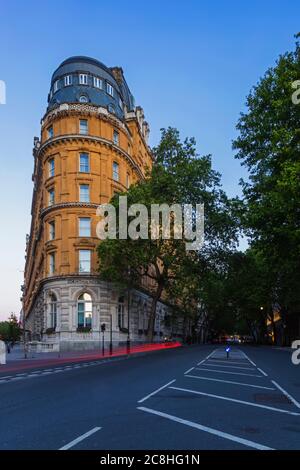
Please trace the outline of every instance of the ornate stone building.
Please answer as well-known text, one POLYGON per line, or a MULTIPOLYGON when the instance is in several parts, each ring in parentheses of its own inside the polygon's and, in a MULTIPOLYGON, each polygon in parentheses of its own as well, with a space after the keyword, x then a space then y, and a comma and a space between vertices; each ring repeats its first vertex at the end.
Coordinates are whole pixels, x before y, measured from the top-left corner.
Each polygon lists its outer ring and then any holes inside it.
MULTIPOLYGON (((31 212, 32 219, 30 233, 27 237, 25 275, 23 290, 23 310, 26 320, 26 329, 30 331, 32 339, 59 343, 62 350, 98 348, 102 337, 101 324, 106 323, 105 338, 109 341, 111 321, 113 342, 118 344, 126 341, 129 334, 132 341, 144 341, 148 323, 148 313, 151 300, 147 291, 118 292, 109 284, 99 280, 97 269, 98 260, 96 250, 99 240, 96 236, 96 209, 99 204, 107 203, 115 192, 124 191, 132 183, 144 177, 146 169, 152 165, 152 158, 148 143, 149 127, 144 118, 143 110, 135 105, 121 68, 117 67, 109 68, 97 60, 85 57, 71 57, 63 62, 54 73, 52 77, 47 110, 41 122, 41 138, 34 138, 34 162, 33 181, 34 185, 31 212)), ((169 334, 168 319, 168 307, 160 302, 158 309, 155 339, 159 340, 163 334, 169 334)))

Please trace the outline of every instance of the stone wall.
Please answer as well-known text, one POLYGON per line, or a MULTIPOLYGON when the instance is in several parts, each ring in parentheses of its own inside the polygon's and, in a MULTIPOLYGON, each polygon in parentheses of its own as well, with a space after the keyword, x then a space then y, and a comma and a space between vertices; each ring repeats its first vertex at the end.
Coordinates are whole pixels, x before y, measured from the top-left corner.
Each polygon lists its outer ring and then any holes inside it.
MULTIPOLYGON (((112 320, 112 340, 114 346, 124 345, 127 341, 128 333, 127 327, 128 321, 127 313, 128 295, 127 291, 120 292, 108 283, 100 281, 97 277, 90 276, 83 278, 83 276, 63 277, 52 278, 44 282, 37 296, 32 309, 26 321, 26 328, 30 330, 32 339, 54 342, 60 342, 60 350, 78 350, 97 349, 101 348, 103 335, 101 331, 101 324, 105 323, 106 327, 104 335, 105 344, 107 348, 110 340, 110 326, 112 320), (90 294, 92 301, 92 327, 90 332, 77 332, 77 304, 79 296, 84 292, 90 294), (50 297, 53 293, 57 300, 57 324, 54 332, 49 335, 50 319, 50 297), (120 328, 118 322, 118 301, 120 296, 124 296, 125 328, 120 328)), ((130 294, 130 338, 132 343, 147 342, 148 317, 151 304, 151 297, 143 292, 132 290, 130 294)), ((161 341, 165 335, 171 335, 171 326, 164 320, 170 313, 169 307, 159 301, 157 311, 154 341, 161 341)))

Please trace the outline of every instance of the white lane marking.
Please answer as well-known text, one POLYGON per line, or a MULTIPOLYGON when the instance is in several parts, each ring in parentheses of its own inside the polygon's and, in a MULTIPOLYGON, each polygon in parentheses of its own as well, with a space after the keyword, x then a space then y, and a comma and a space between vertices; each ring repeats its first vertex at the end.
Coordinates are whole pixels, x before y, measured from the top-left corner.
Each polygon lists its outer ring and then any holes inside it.
POLYGON ((203 368, 199 367, 201 368, 195 368, 195 370, 208 371, 218 373, 229 374, 234 375, 238 375, 254 377, 262 378, 263 377, 262 375, 252 374, 248 374, 239 372, 235 372, 219 370, 210 369, 206 368, 203 368))
POLYGON ((211 357, 217 350, 218 349, 214 349, 206 358, 207 359, 211 357))
POLYGON ((171 386, 170 389, 172 389, 185 392, 209 397, 237 403, 242 404, 249 406, 261 408, 273 411, 279 412, 296 416, 300 416, 300 413, 288 411, 288 410, 281 409, 253 403, 241 400, 231 398, 202 392, 171 386))
POLYGON ((273 380, 270 381, 286 396, 286 397, 292 401, 297 408, 300 408, 300 403, 294 398, 284 389, 276 382, 273 380))
POLYGON ((198 366, 205 362, 207 359, 204 359, 197 364, 198 366))
POLYGON ((165 413, 144 407, 138 407, 137 409, 141 411, 159 416, 179 423, 208 433, 231 441, 239 443, 248 447, 254 448, 258 450, 273 450, 272 448, 262 445, 253 441, 247 440, 231 434, 227 433, 187 420, 165 413))
POLYGON ((209 360, 209 359, 215 351, 217 351, 216 349, 214 350, 207 356, 196 365, 200 365, 206 361, 209 360))
POLYGON ((250 363, 256 367, 256 365, 248 356, 244 351, 240 351, 243 353, 244 357, 246 357, 250 363))
POLYGON ((193 367, 192 367, 189 369, 185 372, 184 371, 184 375, 189 373, 190 372, 195 368, 193 367))
MULTIPOLYGON (((211 357, 220 358, 226 358, 227 360, 227 353, 224 349, 223 351, 218 352, 215 354, 211 355, 211 357)), ((231 350, 230 352, 230 356, 231 358, 244 359, 244 356, 239 353, 235 352, 231 350)))
POLYGON ((96 427, 92 429, 84 434, 73 440, 69 443, 60 448, 59 450, 67 450, 74 446, 88 437, 95 433, 101 429, 101 427, 96 427))
POLYGON ((275 390, 275 388, 271 387, 261 386, 250 384, 242 383, 233 381, 229 381, 220 379, 209 378, 201 376, 187 375, 184 376, 187 377, 205 380, 231 384, 250 387, 255 388, 270 390, 275 390))
POLYGON ((157 389, 153 392, 149 394, 143 398, 138 401, 138 403, 141 403, 145 401, 149 398, 156 394, 160 391, 167 387, 171 384, 175 382, 176 380, 177 379, 173 379, 173 380, 169 382, 163 386, 157 389))
POLYGON ((213 364, 203 364, 203 366, 208 367, 222 367, 227 368, 240 369, 244 370, 255 371, 256 369, 248 367, 233 366, 229 365, 213 364))
POLYGON ((231 363, 235 365, 237 364, 242 365, 248 365, 248 362, 246 360, 242 362, 236 361, 233 359, 229 359, 221 360, 215 359, 211 358, 213 359, 208 359, 208 363, 209 362, 226 363, 227 364, 231 363))
POLYGON ((263 375, 267 377, 268 375, 268 374, 264 372, 261 368, 257 367, 257 370, 263 374, 263 375))
POLYGON ((210 359, 209 358, 218 350, 216 349, 212 351, 210 351, 212 352, 197 364, 198 365, 200 365, 206 361, 210 359))

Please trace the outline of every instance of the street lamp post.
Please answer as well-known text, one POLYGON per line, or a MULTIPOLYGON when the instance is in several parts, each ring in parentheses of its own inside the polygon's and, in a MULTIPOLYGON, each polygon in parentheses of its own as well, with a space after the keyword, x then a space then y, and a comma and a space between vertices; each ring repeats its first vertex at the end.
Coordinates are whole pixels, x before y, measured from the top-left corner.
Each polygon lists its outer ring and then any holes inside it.
POLYGON ((104 336, 105 328, 106 326, 104 322, 102 325, 101 323, 102 339, 102 355, 103 357, 105 353, 104 342, 104 336))
POLYGON ((26 315, 24 310, 23 313, 23 340, 24 354, 24 358, 27 359, 27 353, 26 336, 26 315))
POLYGON ((131 353, 130 352, 131 341, 130 338, 130 278, 131 270, 129 266, 128 269, 128 279, 127 298, 127 354, 131 353))
POLYGON ((110 349, 110 354, 111 356, 113 351, 112 336, 112 314, 110 314, 110 344, 109 351, 110 349))
POLYGON ((127 305, 127 354, 130 354, 130 348, 131 344, 130 335, 130 291, 128 287, 127 305))

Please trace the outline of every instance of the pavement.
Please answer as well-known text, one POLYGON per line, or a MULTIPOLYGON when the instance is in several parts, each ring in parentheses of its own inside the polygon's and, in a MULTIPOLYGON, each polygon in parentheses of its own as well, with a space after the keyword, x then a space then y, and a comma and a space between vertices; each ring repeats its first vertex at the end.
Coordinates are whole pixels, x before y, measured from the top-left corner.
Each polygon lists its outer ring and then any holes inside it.
POLYGON ((107 450, 197 450, 208 449, 241 450, 300 449, 300 367, 292 364, 290 352, 267 347, 239 346, 233 347, 228 358, 223 346, 204 345, 161 350, 154 353, 138 355, 129 359, 125 356, 100 362, 91 360, 34 368, 22 372, 6 374, 0 370, 0 449, 107 450))

